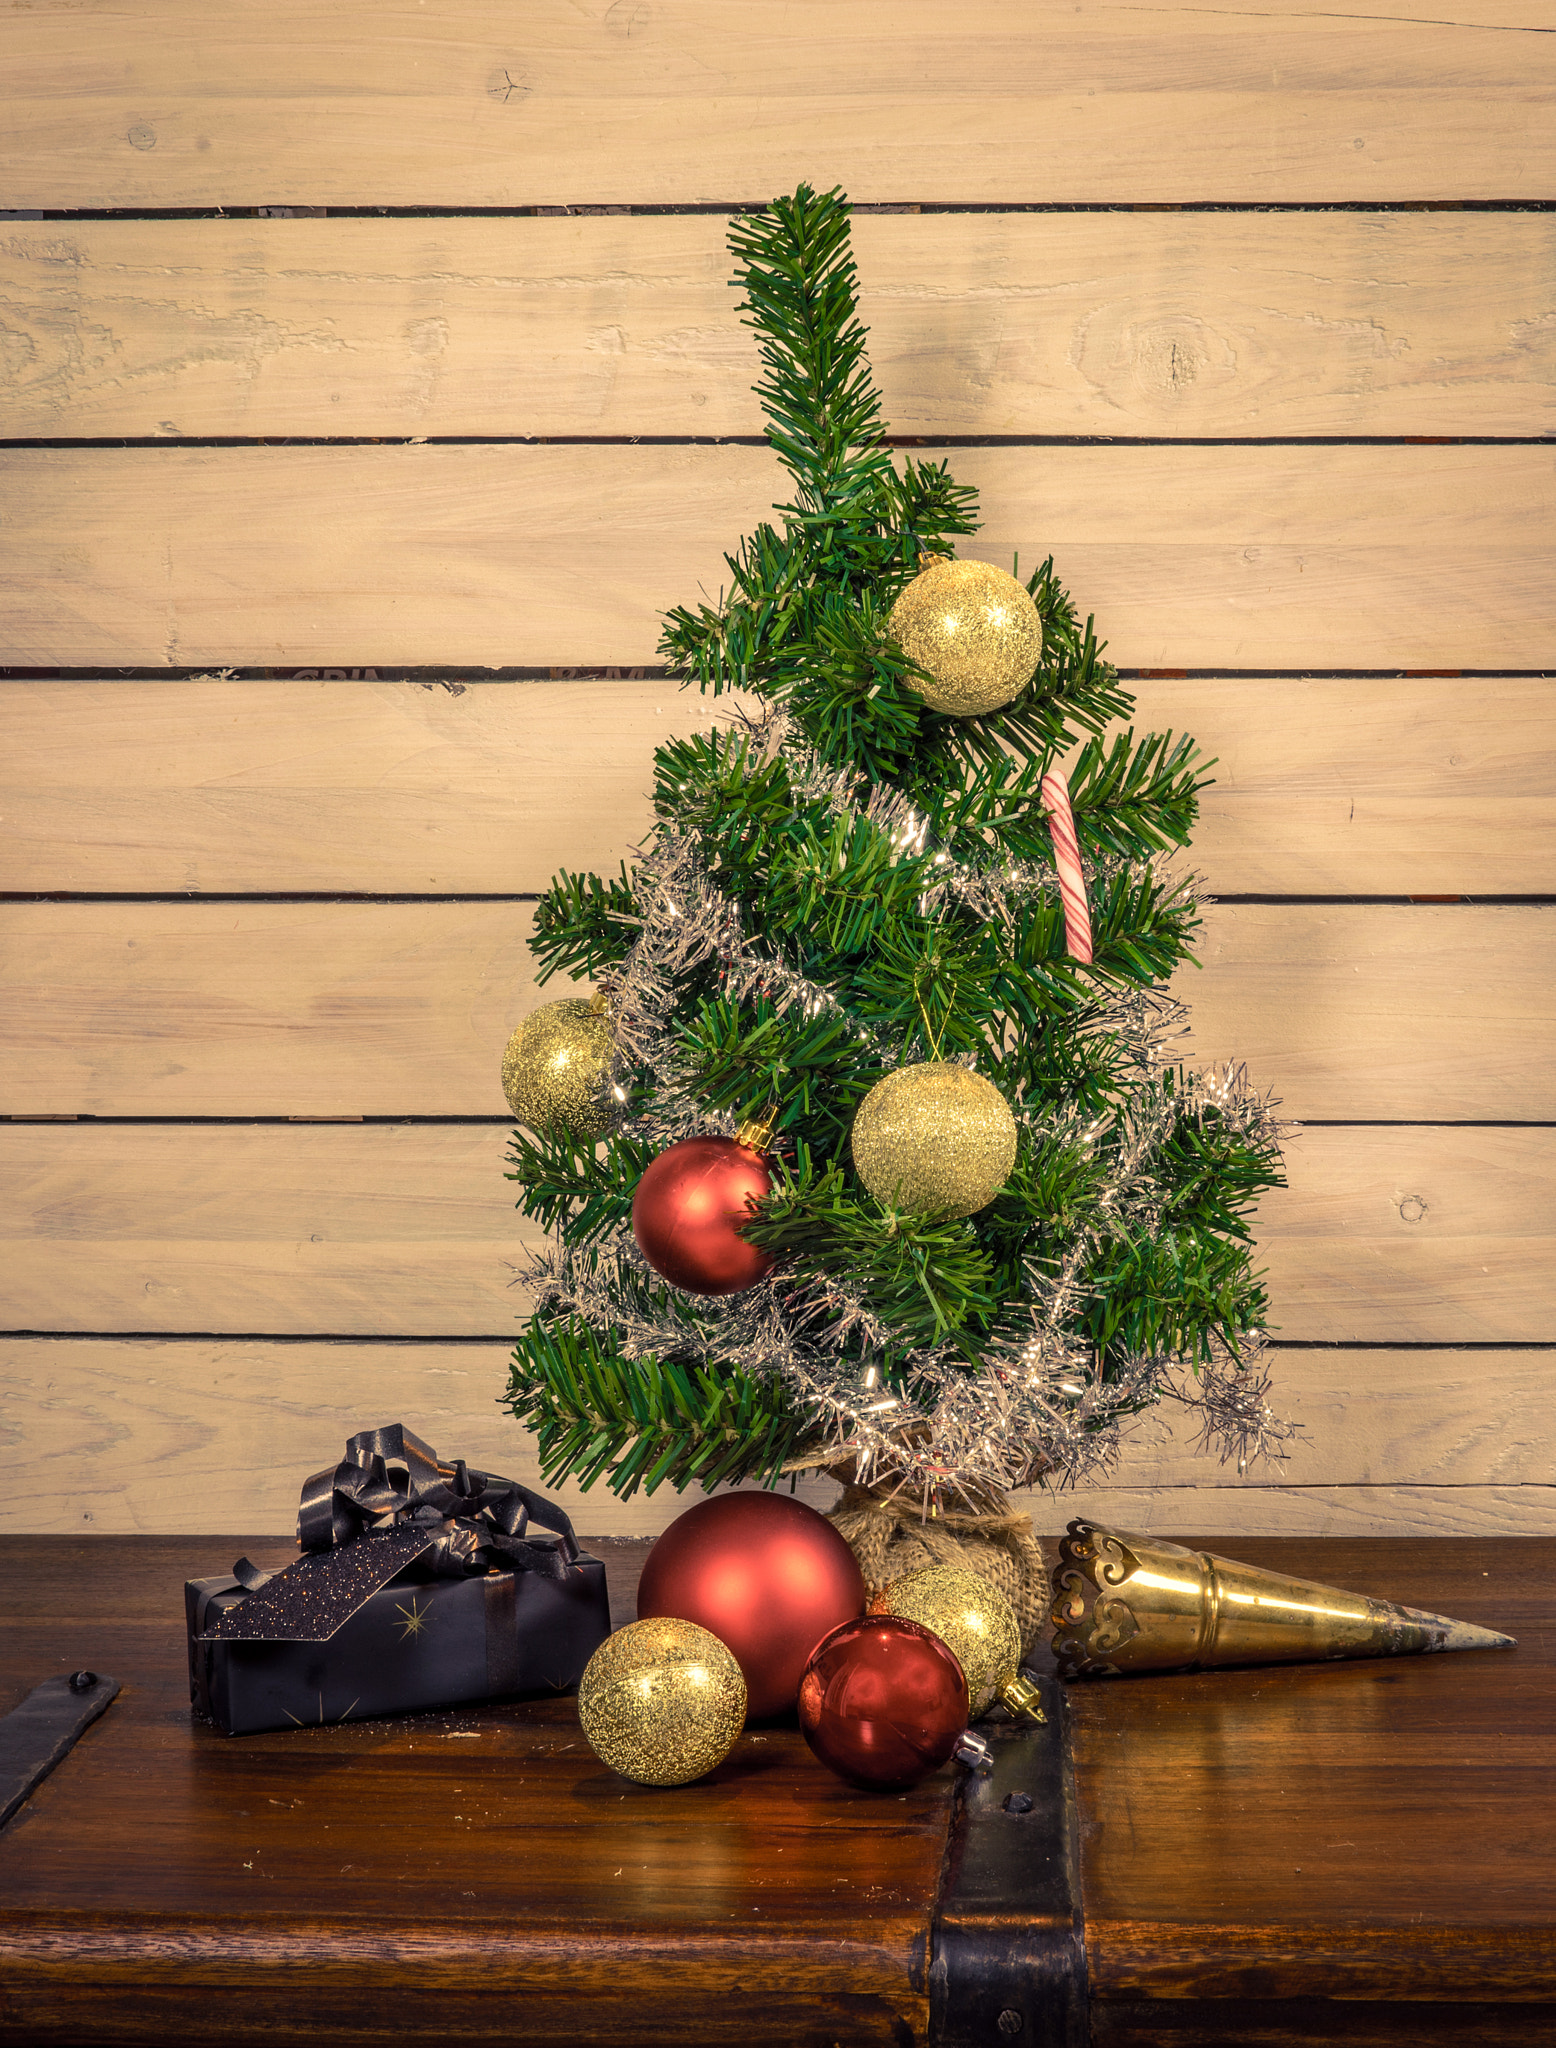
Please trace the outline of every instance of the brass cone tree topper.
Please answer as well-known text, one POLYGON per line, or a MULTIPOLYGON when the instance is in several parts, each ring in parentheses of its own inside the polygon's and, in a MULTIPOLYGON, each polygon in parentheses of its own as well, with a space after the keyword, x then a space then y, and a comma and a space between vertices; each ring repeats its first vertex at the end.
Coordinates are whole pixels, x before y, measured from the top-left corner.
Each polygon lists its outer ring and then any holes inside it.
POLYGON ((1202 1553, 1158 1538, 1106 1529, 1078 1520, 1070 1523, 1054 1573, 1051 1618, 1057 1667, 1061 1677, 1122 1675, 1131 1672, 1347 1659, 1516 1646, 1513 1638, 1478 1626, 1202 1553))

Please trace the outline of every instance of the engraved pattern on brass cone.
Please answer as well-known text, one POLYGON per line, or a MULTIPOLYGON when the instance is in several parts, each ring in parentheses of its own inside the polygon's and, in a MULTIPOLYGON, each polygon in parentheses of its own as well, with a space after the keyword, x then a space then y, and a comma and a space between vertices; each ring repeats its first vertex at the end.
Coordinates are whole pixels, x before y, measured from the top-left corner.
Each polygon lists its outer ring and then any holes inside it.
POLYGON ((986 1208, 1003 1186, 1015 1162, 1018 1135, 1010 1108, 993 1084, 971 1070, 953 1063, 925 1062, 894 1069, 869 1091, 855 1114, 850 1140, 853 1164, 869 1193, 883 1205, 911 1213, 933 1213, 956 1219, 986 1208))
POLYGON ((596 1756, 623 1776, 650 1786, 680 1785, 707 1774, 731 1751, 744 1726, 747 1697, 740 1666, 720 1639, 696 1623, 660 1617, 631 1623, 608 1637, 591 1658, 578 1687, 579 1725, 596 1756))
POLYGON ((596 999, 568 998, 542 1006, 519 1024, 510 1039, 502 1062, 502 1084, 516 1121, 539 1133, 569 1129, 586 1139, 604 1136, 619 1121, 623 1111, 611 1088, 615 1051, 612 1025, 596 999))
POLYGON ((1135 1671, 1196 1669, 1513 1647, 1515 1639, 1481 1627, 1256 1567, 1132 1532, 1109 1530, 1079 1519, 1069 1525, 1054 1572, 1051 1618, 1058 1671, 1061 1677, 1120 1675, 1135 1671))
POLYGON ((906 1574, 890 1584, 871 1602, 871 1611, 917 1622, 940 1637, 960 1663, 968 1686, 970 1718, 984 1715, 1002 1687, 1019 1674, 1020 1636, 1015 1613, 1005 1595, 974 1571, 946 1566, 934 1566, 906 1574))
POLYGON ((889 630, 911 661, 935 680, 930 685, 916 679, 911 684, 933 708, 957 717, 980 716, 1009 702, 1028 686, 1042 657, 1042 622, 1028 590, 1009 573, 981 561, 938 558, 909 583, 896 600, 888 620, 889 630))

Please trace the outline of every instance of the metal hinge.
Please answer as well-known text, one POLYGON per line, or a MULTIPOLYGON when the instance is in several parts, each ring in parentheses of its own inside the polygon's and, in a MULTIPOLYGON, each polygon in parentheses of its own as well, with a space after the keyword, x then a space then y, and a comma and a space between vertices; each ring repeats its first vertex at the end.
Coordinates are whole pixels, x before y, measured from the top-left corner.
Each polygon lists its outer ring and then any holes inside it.
POLYGON ((1047 1724, 984 1725, 994 1764, 990 1776, 964 1776, 957 1790, 930 1950, 930 2041, 934 2048, 1086 2048, 1089 2035, 1084 1921, 1080 1885, 1077 1824, 1066 1702, 1057 1681, 1037 1680, 1047 1724))

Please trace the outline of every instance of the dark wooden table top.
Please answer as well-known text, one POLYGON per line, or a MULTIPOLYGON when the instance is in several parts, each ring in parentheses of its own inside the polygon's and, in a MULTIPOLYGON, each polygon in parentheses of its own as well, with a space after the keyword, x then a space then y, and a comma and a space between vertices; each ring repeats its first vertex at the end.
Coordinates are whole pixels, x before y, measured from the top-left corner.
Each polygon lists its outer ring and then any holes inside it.
POLYGON ((1556 2040, 1556 1540, 1182 1540, 1257 1564, 1505 1630, 1519 1638, 1517 1650, 1095 1682, 1070 1687, 1095 2044, 1298 2041, 1556 2040))
MULTIPOLYGON (((759 1729, 703 1784, 657 1793, 625 1784, 592 1758, 568 1699, 477 1706, 401 1720, 229 1739, 189 1718, 180 1586, 247 1554, 277 1564, 292 1553, 274 1538, 0 1538, 1 1712, 44 1676, 88 1665, 119 1677, 125 1692, 0 1834, 0 2042, 269 2044, 692 2042, 903 2045, 928 2039, 927 1953, 952 1803, 950 1770, 903 1797, 852 1792, 816 1765, 793 1728, 759 1729)), ((1070 1688, 1094 2040, 1102 2048, 1153 2043, 1556 2039, 1556 1541, 1219 1541, 1220 1552, 1512 1631, 1518 1651, 1076 1684, 1070 1688)), ((619 1619, 628 1617, 644 1545, 604 1544, 619 1619)))

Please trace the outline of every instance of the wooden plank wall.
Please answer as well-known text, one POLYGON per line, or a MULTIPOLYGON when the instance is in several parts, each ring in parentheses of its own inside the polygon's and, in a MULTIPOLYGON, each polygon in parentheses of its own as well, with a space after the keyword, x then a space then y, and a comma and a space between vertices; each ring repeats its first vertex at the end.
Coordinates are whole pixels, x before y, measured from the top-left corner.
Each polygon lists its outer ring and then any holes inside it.
MULTIPOLYGON (((1551 0, 1466 0, 1440 21, 1384 0, 1364 14, 1058 1, 801 0, 773 15, 726 0, 538 0, 531 7, 0 0, 0 538, 0 874, 4 1527, 45 1530, 285 1530, 298 1481, 356 1427, 400 1416, 473 1461, 533 1479, 532 1451, 498 1411, 524 1239, 503 1177, 502 1043, 534 997, 524 942, 532 898, 559 865, 610 866, 644 828, 651 747, 710 714, 654 672, 657 611, 718 582, 720 555, 780 488, 750 393, 755 359, 725 283, 728 215, 800 180, 845 184, 890 422, 982 488, 990 559, 1049 553, 1136 683, 1141 722, 1193 732, 1219 764, 1193 857, 1210 890, 1191 1050, 1246 1059, 1302 1125, 1260 1227, 1278 1329, 1278 1400, 1307 1430, 1285 1469, 1239 1476, 1148 1435, 1086 1506, 1169 1531, 1487 1533, 1556 1530, 1551 1411, 1556 1254, 1556 724, 1551 713, 1556 247, 1551 0)), ((581 1519, 599 1533, 656 1530, 679 1504, 589 1497, 581 1519)), ((1076 1503, 1037 1496, 1038 1526, 1057 1529, 1076 1503)))

